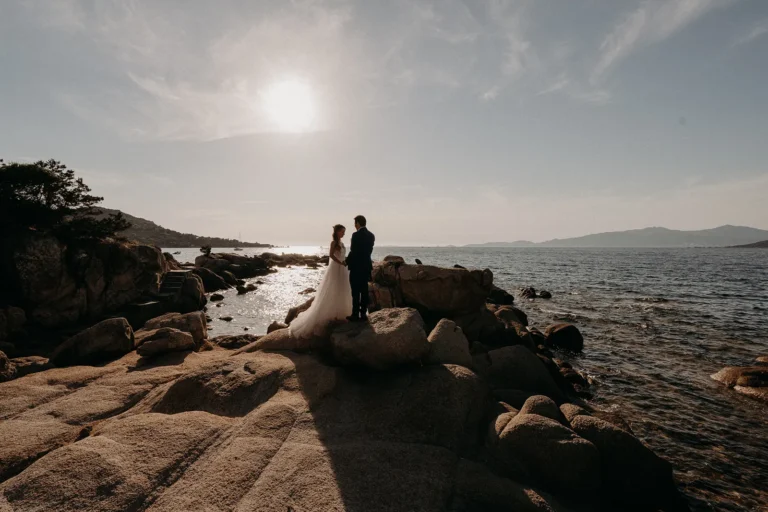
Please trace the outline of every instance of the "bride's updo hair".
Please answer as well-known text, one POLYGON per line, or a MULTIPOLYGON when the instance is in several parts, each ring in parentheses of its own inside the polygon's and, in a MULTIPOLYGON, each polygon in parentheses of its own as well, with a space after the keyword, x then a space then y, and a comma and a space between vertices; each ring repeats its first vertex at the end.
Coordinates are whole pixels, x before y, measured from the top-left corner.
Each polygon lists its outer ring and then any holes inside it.
POLYGON ((341 225, 342 224, 338 224, 333 226, 333 235, 332 233, 333 240, 336 245, 336 246, 340 246, 340 239, 339 232, 342 230, 346 229, 345 226, 341 225))

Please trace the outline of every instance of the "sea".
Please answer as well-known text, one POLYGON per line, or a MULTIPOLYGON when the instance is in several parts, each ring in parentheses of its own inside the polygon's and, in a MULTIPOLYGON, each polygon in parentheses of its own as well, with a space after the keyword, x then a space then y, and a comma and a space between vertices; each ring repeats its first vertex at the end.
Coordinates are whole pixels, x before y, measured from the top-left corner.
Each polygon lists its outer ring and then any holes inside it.
MULTIPOLYGON (((530 324, 541 328, 553 322, 573 322, 585 337, 584 353, 560 355, 592 379, 593 405, 622 414, 638 437, 673 464, 678 483, 695 511, 768 511, 768 403, 742 395, 712 380, 710 376, 725 366, 750 364, 759 355, 768 355, 768 250, 715 248, 654 249, 487 248, 376 247, 374 259, 397 254, 412 263, 417 257, 425 264, 491 269, 495 284, 513 293, 525 285, 552 292, 552 300, 515 300, 528 315, 530 324)), ((263 334, 271 321, 282 321, 287 310, 308 298, 300 292, 318 285, 323 271, 296 267, 247 281, 257 283, 257 291, 242 296, 229 289, 221 303, 209 303, 212 335, 250 333, 263 334), (220 319, 228 315, 234 318, 229 323, 220 319)), ((327 254, 327 247, 288 247, 267 250, 278 253, 327 254)), ((165 249, 181 262, 192 261, 200 252, 196 249, 165 249)), ((266 249, 247 248, 238 254, 258 254, 266 249)))

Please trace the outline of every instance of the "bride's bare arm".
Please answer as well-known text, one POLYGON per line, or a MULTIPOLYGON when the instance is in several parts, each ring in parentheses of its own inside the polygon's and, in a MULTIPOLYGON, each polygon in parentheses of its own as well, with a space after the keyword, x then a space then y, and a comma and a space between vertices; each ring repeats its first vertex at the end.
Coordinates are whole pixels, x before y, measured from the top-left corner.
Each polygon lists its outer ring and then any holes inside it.
POLYGON ((336 251, 338 247, 335 241, 331 243, 329 257, 336 262, 341 265, 345 265, 345 262, 341 261, 340 259, 336 257, 336 251))

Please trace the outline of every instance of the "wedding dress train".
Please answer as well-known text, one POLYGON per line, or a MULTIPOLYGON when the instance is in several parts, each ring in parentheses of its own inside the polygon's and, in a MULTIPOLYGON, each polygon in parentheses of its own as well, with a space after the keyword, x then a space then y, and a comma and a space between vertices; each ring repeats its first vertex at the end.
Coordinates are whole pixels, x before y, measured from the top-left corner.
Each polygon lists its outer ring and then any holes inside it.
MULTIPOLYGON (((299 338, 306 338, 315 335, 321 335, 325 330, 330 322, 345 319, 352 311, 352 297, 349 279, 349 272, 346 267, 331 259, 321 282, 317 289, 314 301, 309 309, 299 315, 290 325, 290 332, 292 336, 299 338)), ((345 261, 346 249, 343 242, 335 255, 341 261, 345 261)))

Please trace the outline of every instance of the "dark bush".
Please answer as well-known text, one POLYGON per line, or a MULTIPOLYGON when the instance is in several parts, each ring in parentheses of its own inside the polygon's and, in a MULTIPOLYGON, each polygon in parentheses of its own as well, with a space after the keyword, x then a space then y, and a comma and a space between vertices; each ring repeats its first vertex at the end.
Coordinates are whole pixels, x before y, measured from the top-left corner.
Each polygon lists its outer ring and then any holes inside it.
POLYGON ((130 227, 130 223, 119 213, 105 216, 95 206, 104 199, 90 194, 91 189, 66 166, 55 160, 41 161, 33 163, 6 163, 0 160, 0 230, 5 238, 16 237, 32 230, 52 234, 63 241, 70 242, 116 237, 118 233, 130 227))

